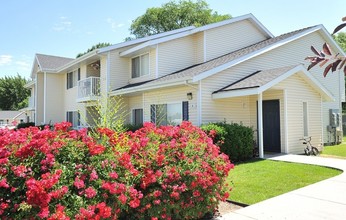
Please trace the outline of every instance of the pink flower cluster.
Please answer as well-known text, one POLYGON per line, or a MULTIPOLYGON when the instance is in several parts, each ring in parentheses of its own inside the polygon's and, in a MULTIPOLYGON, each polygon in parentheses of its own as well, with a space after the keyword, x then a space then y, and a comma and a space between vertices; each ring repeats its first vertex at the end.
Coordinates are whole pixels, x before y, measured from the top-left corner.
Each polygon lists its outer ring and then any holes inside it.
POLYGON ((201 217, 207 212, 214 212, 217 208, 218 202, 228 197, 228 187, 224 182, 229 172, 233 167, 226 155, 220 153, 219 149, 205 133, 188 122, 184 122, 179 126, 166 126, 156 127, 152 124, 148 123, 141 129, 135 132, 119 133, 106 128, 99 128, 96 134, 88 135, 87 130, 70 130, 71 123, 64 122, 56 125, 52 131, 48 128, 41 130, 35 127, 17 130, 0 130, 0 219, 32 219, 36 218, 49 219, 120 219, 128 218, 137 219, 193 219, 201 217))

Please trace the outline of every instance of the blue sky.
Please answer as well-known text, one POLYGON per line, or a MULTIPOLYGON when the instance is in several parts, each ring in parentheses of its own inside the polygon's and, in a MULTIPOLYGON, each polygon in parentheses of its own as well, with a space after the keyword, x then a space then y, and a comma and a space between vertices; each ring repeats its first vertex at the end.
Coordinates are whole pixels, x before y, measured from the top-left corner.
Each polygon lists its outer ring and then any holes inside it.
MULTIPOLYGON (((146 9, 152 7, 158 7, 169 0, 85 0, 11 0, 2 2, 0 9, 0 77, 17 75, 17 73, 29 79, 35 53, 40 53, 74 58, 78 53, 83 52, 92 46, 100 42, 119 43, 129 36, 129 28, 132 20, 145 13, 146 9)), ((221 14, 230 14, 234 17, 251 13, 276 36, 287 32, 322 23, 330 33, 341 22, 341 18, 345 16, 346 0, 321 1, 317 0, 212 0, 207 0, 210 8, 221 14)))

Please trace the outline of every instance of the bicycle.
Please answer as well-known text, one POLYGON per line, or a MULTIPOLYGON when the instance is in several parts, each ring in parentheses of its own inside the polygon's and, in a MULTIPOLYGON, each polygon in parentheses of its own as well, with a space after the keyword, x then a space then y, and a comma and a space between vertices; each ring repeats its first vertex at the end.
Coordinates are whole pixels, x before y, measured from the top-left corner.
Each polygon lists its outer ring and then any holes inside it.
POLYGON ((316 156, 320 153, 318 149, 316 147, 312 146, 311 141, 311 137, 312 136, 300 139, 301 140, 303 140, 303 144, 307 145, 306 146, 305 150, 304 148, 305 155, 309 156, 312 155, 316 156))

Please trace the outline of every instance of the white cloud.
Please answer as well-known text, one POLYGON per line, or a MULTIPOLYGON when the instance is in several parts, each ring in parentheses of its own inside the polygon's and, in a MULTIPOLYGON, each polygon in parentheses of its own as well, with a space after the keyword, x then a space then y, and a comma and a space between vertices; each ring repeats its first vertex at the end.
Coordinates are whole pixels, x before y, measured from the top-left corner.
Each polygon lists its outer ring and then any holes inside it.
POLYGON ((29 63, 25 61, 16 61, 15 64, 22 68, 28 69, 30 67, 30 63, 29 63))
POLYGON ((10 55, 0 55, 0 66, 7 65, 11 63, 12 62, 12 58, 14 58, 10 55))
POLYGON ((111 26, 112 31, 113 31, 115 32, 117 28, 120 28, 124 26, 126 24, 120 23, 118 23, 111 18, 108 18, 107 20, 107 24, 108 22, 111 26))
POLYGON ((72 23, 73 22, 69 21, 67 17, 62 16, 59 18, 59 22, 54 25, 52 29, 55 31, 59 32, 64 31, 71 31, 72 23))

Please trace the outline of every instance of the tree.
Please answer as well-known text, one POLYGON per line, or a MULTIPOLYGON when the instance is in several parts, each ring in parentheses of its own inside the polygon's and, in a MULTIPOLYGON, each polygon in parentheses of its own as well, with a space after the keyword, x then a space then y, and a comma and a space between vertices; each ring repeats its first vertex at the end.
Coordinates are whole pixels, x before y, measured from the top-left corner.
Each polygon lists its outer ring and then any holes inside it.
MULTIPOLYGON (((305 60, 309 60, 310 62, 308 69, 309 70, 318 64, 321 67, 328 63, 329 64, 325 67, 323 75, 326 77, 329 71, 335 72, 333 71, 340 70, 343 68, 344 73, 346 76, 346 58, 345 56, 341 56, 338 54, 332 54, 330 47, 327 43, 324 43, 321 51, 319 51, 313 46, 311 46, 311 49, 315 55, 316 56, 309 56, 305 58, 305 60)), ((336 27, 332 34, 333 35, 340 31, 342 28, 346 27, 346 17, 342 18, 343 23, 336 27)), ((335 38, 339 39, 339 35, 335 38)))
POLYGON ((27 83, 27 80, 19 75, 18 75, 14 77, 10 77, 6 76, 4 78, 0 78, 0 109, 3 110, 18 110, 22 108, 27 107, 28 103, 28 98, 31 92, 23 86, 27 83))
POLYGON ((340 32, 339 34, 335 35, 334 34, 334 39, 338 44, 344 51, 345 53, 346 51, 346 33, 344 32, 340 32))
POLYGON ((78 58, 96 49, 97 49, 109 46, 112 44, 108 43, 105 43, 106 42, 102 43, 99 43, 95 45, 94 45, 85 52, 77 54, 76 58, 78 58))
MULTIPOLYGON (((181 0, 177 2, 173 0, 159 7, 148 8, 144 14, 136 18, 132 23, 130 29, 131 34, 135 36, 135 38, 139 38, 173 30, 193 25, 197 27, 231 18, 230 14, 221 15, 209 8, 209 6, 206 1, 202 0, 198 0, 196 3, 190 0, 181 0)), ((131 38, 127 38, 128 41, 131 38)))

